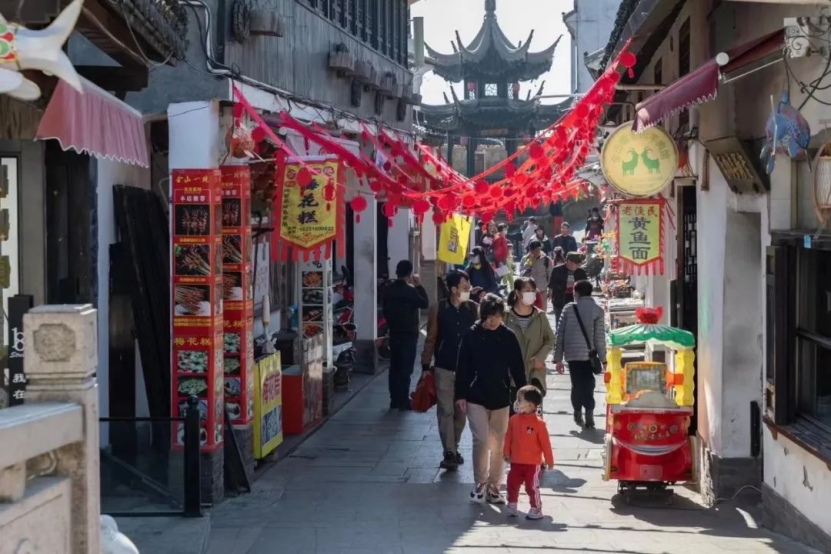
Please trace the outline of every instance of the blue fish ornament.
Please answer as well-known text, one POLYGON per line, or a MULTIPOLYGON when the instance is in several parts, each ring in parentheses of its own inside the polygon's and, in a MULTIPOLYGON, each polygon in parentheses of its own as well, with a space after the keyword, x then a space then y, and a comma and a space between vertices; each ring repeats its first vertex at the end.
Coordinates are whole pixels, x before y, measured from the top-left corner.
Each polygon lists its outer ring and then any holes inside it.
POLYGON ((785 91, 781 96, 778 106, 774 104, 771 98, 772 112, 766 123, 766 141, 760 156, 766 165, 767 174, 774 172, 776 153, 786 154, 793 159, 807 151, 811 136, 809 124, 796 108, 790 104, 789 92, 785 91))

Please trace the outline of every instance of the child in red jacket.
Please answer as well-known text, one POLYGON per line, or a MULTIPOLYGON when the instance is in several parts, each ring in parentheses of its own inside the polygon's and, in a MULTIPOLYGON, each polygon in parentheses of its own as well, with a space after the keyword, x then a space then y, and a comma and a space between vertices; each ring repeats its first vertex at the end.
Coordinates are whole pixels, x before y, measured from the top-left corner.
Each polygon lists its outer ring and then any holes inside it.
POLYGON ((530 498, 531 508, 525 518, 531 520, 543 519, 540 490, 541 463, 544 459, 548 470, 553 467, 554 459, 547 427, 543 419, 537 414, 538 408, 542 403, 542 394, 535 386, 529 385, 519 389, 515 406, 516 414, 510 419, 504 445, 504 457, 511 465, 507 480, 508 506, 508 516, 517 517, 517 505, 520 487, 525 482, 525 489, 530 498))

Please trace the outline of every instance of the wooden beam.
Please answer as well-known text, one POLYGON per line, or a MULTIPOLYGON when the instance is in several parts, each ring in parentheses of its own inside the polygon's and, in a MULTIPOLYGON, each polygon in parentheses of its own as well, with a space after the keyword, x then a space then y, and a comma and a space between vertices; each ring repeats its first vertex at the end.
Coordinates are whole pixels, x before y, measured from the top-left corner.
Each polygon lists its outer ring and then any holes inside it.
MULTIPOLYGON (((94 44, 123 66, 135 67, 148 65, 138 48, 135 40, 141 40, 139 33, 130 29, 124 19, 114 14, 97 0, 85 0, 82 13, 76 26, 76 30, 82 34, 94 44)), ((141 47, 146 52, 151 48, 144 40, 141 47)))
POLYGON ((101 88, 108 91, 121 92, 140 91, 148 86, 149 76, 149 70, 145 67, 125 67, 103 66, 75 66, 76 71, 82 76, 86 78, 101 88))

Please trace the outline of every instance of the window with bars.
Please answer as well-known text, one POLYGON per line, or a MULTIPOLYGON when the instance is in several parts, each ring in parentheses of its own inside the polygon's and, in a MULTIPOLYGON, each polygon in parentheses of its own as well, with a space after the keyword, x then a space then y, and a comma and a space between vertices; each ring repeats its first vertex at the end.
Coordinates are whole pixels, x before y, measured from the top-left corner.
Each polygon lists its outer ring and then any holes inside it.
POLYGON ((497 83, 485 83, 484 97, 498 97, 499 93, 499 88, 497 83))
POLYGON ((311 8, 369 46, 404 66, 408 64, 409 7, 407 0, 296 0, 311 8))

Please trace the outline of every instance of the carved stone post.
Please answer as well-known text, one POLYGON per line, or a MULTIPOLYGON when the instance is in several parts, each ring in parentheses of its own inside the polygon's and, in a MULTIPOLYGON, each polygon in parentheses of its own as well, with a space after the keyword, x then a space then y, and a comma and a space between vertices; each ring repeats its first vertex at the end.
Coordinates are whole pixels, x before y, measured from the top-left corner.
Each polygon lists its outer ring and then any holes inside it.
POLYGON ((97 314, 91 305, 48 305, 36 307, 24 316, 25 368, 27 379, 27 402, 61 401, 78 403, 83 407, 84 421, 84 440, 57 450, 57 473, 72 480, 71 527, 72 531, 71 550, 73 554, 99 553, 100 494, 99 455, 98 391, 95 376, 98 366, 97 351, 97 314))

